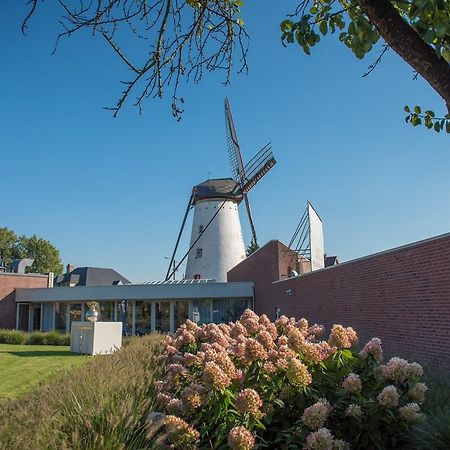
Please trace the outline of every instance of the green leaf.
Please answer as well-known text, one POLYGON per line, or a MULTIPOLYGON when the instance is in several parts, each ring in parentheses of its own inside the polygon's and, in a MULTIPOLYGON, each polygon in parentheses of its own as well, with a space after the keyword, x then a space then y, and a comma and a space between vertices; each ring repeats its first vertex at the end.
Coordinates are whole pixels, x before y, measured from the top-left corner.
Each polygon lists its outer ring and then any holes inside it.
POLYGON ((444 58, 446 62, 450 63, 450 50, 445 48, 446 49, 442 49, 441 53, 443 58, 444 58))
POLYGON ((414 110, 416 114, 420 114, 421 113, 421 109, 420 106, 416 106, 415 105, 414 110))
POLYGON ((405 106, 404 107, 404 111, 406 112, 410 112, 410 109, 408 105, 407 105, 405 106))
POLYGON ((320 32, 324 35, 326 35, 328 30, 328 27, 327 22, 328 21, 324 20, 320 23, 319 28, 320 32))
POLYGON ((441 130, 441 128, 439 122, 435 122, 434 125, 434 129, 436 132, 440 132, 441 130))

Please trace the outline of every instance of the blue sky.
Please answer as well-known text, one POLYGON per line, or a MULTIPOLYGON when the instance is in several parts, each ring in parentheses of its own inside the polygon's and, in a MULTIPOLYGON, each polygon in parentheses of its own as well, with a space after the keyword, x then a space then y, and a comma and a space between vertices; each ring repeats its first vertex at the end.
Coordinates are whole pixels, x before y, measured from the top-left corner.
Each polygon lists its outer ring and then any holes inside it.
MULTIPOLYGON (((54 8, 46 1, 31 22, 27 38, 19 32, 26 1, 0 3, 2 57, 0 113, 1 194, 0 226, 7 226, 19 234, 36 234, 51 241, 59 248, 64 263, 114 268, 135 282, 163 278, 179 227, 192 186, 209 178, 231 176, 226 153, 223 110, 224 96, 229 95, 244 156, 247 160, 267 142, 271 141, 278 164, 249 194, 260 243, 276 238, 288 242, 309 199, 323 218, 326 252, 347 260, 450 231, 450 136, 405 125, 403 105, 420 104, 438 113, 443 111, 443 102, 425 82, 413 79, 411 68, 390 51, 381 65, 368 79, 360 77, 375 56, 360 62, 332 36, 324 39, 308 58, 295 45, 285 49, 280 43, 278 23, 294 8, 294 2, 247 2, 243 13, 250 36, 249 75, 234 75, 231 87, 222 86, 219 75, 207 76, 199 85, 182 85, 186 106, 181 122, 173 120, 168 101, 155 100, 147 102, 141 117, 135 109, 127 106, 117 119, 101 107, 113 105, 121 91, 119 80, 128 78, 128 71, 102 40, 82 34, 63 41, 55 55, 50 55, 58 29, 54 8)), ((249 231, 243 208, 241 212, 245 239, 249 242, 249 231)), ((187 251, 188 232, 180 249, 187 251)))

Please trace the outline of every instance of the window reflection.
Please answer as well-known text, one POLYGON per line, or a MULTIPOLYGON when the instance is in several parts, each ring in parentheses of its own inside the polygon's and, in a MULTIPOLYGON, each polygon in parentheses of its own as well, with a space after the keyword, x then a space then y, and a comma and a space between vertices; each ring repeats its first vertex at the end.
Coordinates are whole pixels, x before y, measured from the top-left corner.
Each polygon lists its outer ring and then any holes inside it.
POLYGON ((187 301, 176 301, 174 307, 174 324, 175 330, 186 321, 189 317, 189 302, 187 301))
POLYGON ((155 307, 155 327, 156 331, 165 332, 170 332, 170 302, 166 301, 162 301, 160 302, 156 302, 155 307))
POLYGON ((143 335, 151 332, 151 302, 141 301, 136 301, 136 311, 135 334, 138 335, 143 335))
POLYGON ((236 321, 241 315, 247 307, 247 299, 243 298, 231 298, 227 299, 214 299, 213 304, 213 319, 214 323, 226 323, 232 321, 236 321))

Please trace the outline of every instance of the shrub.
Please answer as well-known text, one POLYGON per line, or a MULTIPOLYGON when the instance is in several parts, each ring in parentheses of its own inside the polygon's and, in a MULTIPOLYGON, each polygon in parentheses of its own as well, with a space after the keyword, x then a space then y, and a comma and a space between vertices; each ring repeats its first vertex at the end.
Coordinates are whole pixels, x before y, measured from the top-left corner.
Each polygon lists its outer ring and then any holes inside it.
POLYGON ((236 323, 198 326, 189 321, 178 329, 174 336, 167 338, 161 360, 166 365, 167 375, 157 383, 159 412, 166 414, 154 420, 154 437, 158 442, 178 448, 225 448, 249 450, 255 447, 302 449, 346 449, 350 448, 393 449, 402 444, 411 425, 421 417, 420 407, 427 387, 419 381, 423 371, 421 365, 394 358, 382 366, 381 340, 375 338, 368 342, 359 354, 353 349, 358 340, 354 329, 335 324, 327 341, 318 340, 324 328, 317 325, 309 326, 305 318, 298 321, 283 316, 273 324, 265 315, 259 316, 247 309, 236 323))
POLYGON ((65 343, 65 336, 69 336, 68 335, 64 335, 54 330, 55 331, 50 331, 45 333, 45 340, 44 338, 45 345, 56 345, 54 346, 63 345, 70 345, 65 343))
POLYGON ((34 331, 27 336, 27 339, 26 344, 31 345, 47 345, 47 336, 46 332, 34 331))
POLYGON ((113 354, 96 356, 89 362, 80 368, 56 377, 52 383, 39 386, 33 392, 18 400, 0 404, 0 448, 9 450, 40 449, 52 450, 63 449, 81 450, 90 449, 119 449, 136 450, 150 447, 151 443, 147 436, 148 428, 146 417, 155 407, 154 399, 155 395, 154 388, 156 368, 155 354, 161 340, 160 335, 150 335, 140 338, 135 338, 126 346, 113 354))
POLYGON ((69 346, 70 344, 70 334, 59 334, 59 344, 55 344, 53 345, 69 346))
POLYGON ((25 332, 20 331, 16 330, 4 329, 0 329, 0 343, 7 344, 12 344, 21 345, 25 343, 27 337, 25 332))

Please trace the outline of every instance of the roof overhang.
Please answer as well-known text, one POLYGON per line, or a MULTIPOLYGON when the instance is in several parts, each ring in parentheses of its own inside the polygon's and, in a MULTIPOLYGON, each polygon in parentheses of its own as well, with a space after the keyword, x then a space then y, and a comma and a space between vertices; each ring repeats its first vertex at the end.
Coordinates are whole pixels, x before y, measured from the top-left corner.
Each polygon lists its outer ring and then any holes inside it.
POLYGON ((202 284, 166 284, 142 285, 85 286, 44 288, 16 288, 16 303, 40 302, 75 302, 98 301, 145 300, 169 300, 223 298, 253 298, 254 288, 254 282, 234 282, 222 283, 211 282, 202 284))

